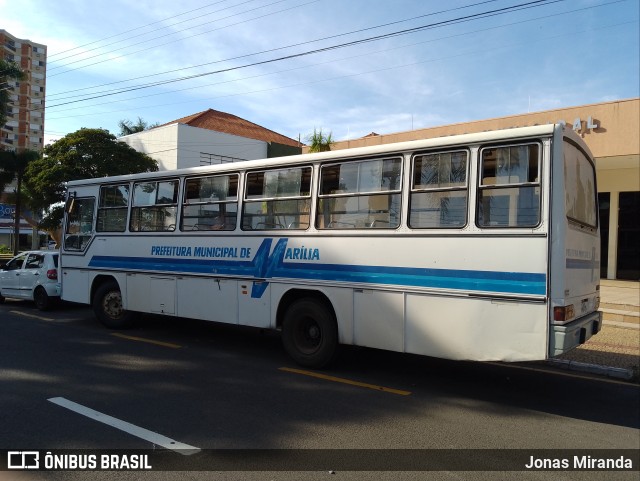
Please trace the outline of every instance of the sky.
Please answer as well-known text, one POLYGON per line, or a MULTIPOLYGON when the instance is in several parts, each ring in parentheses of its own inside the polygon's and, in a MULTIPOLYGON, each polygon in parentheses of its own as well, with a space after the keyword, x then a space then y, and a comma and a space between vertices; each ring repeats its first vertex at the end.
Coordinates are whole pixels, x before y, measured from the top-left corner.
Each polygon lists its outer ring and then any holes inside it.
POLYGON ((45 144, 81 128, 104 128, 118 136, 120 120, 166 123, 210 108, 233 114, 294 139, 305 141, 315 128, 331 134, 334 140, 354 139, 375 132, 381 134, 629 98, 640 97, 640 0, 447 0, 183 0, 179 2, 164 0, 0 0, 0 27, 16 37, 47 45, 47 79, 45 125, 45 144))

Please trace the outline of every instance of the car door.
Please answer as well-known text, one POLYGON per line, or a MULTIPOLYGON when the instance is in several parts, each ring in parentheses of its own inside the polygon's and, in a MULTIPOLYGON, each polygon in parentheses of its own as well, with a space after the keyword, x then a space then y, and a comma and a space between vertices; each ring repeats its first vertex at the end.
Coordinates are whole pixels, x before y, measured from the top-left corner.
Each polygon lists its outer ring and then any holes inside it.
POLYGON ((42 269, 44 265, 44 255, 39 253, 30 253, 23 265, 22 271, 19 277, 20 297, 31 299, 33 296, 33 291, 38 281, 43 282, 44 280, 40 278, 44 275, 46 278, 46 273, 43 274, 42 269))
POLYGON ((27 254, 21 254, 7 262, 6 266, 0 272, 0 290, 3 296, 10 297, 20 297, 20 278, 24 261, 26 260, 27 254))

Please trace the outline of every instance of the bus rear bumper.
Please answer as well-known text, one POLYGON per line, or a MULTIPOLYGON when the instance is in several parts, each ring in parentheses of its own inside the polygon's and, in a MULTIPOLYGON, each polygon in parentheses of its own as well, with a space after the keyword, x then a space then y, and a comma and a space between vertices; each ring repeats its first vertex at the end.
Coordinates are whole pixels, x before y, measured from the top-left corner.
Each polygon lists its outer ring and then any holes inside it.
POLYGON ((584 343, 594 335, 598 333, 602 327, 602 311, 596 311, 564 325, 552 325, 551 328, 550 346, 549 351, 550 357, 554 357, 564 353, 584 343))

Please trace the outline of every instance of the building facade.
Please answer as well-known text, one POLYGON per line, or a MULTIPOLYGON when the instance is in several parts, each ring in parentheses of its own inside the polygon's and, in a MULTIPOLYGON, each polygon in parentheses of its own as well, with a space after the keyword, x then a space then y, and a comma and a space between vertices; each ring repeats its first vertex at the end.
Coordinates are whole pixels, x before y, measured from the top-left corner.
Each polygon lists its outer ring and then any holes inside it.
MULTIPOLYGON (((6 112, 7 122, 0 126, 0 150, 16 151, 27 150, 42 151, 44 144, 44 138, 47 46, 29 40, 17 38, 5 30, 0 29, 0 59, 14 62, 26 73, 25 80, 11 80, 0 77, 0 89, 5 89, 8 94, 8 103, 6 112)), ((16 186, 10 183, 0 195, 0 246, 12 246, 14 242, 14 214, 15 208, 11 194, 16 186)), ((46 241, 46 234, 39 232, 21 218, 19 233, 19 245, 21 249, 35 248, 46 241)), ((23 213, 28 213, 23 206, 23 213)))
POLYGON ((210 109, 144 131, 118 138, 138 151, 145 153, 158 161, 160 170, 165 170, 275 157, 285 155, 294 155, 302 152, 299 142, 234 115, 210 109))
MULTIPOLYGON (((596 171, 599 196, 602 246, 601 251, 601 276, 610 279, 640 280, 640 98, 635 98, 531 113, 382 135, 373 133, 361 138, 336 142, 332 145, 331 150, 343 149, 501 129, 562 122, 570 126, 581 135, 596 159, 596 171)), ((309 151, 305 146, 303 152, 309 151)))
POLYGON ((27 149, 41 151, 44 145, 44 137, 46 77, 47 46, 27 40, 16 38, 7 31, 0 29, 0 58, 18 64, 26 74, 26 79, 19 81, 0 79, 0 88, 7 88, 9 92, 9 101, 6 124, 0 127, 0 149, 7 150, 22 150, 27 149))

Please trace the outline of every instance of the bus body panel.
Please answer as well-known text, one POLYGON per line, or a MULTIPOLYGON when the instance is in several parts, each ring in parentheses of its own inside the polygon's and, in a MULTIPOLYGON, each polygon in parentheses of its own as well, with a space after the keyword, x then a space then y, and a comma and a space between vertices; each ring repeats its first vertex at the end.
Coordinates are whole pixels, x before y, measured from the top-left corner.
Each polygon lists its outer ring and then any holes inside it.
MULTIPOLYGON (((85 304, 90 304, 90 289, 91 283, 89 279, 89 271, 70 268, 61 268, 62 276, 62 299, 67 301, 85 304)), ((70 259, 66 259, 67 263, 70 259)))
POLYGON ((235 324, 239 323, 238 310, 239 284, 237 280, 217 277, 183 277, 178 279, 177 289, 178 316, 181 317, 235 324))
POLYGON ((453 300, 449 298, 415 294, 407 294, 406 305, 407 313, 405 338, 406 342, 405 352, 458 360, 500 361, 517 361, 538 360, 546 358, 548 325, 545 302, 529 303, 467 298, 453 300))

